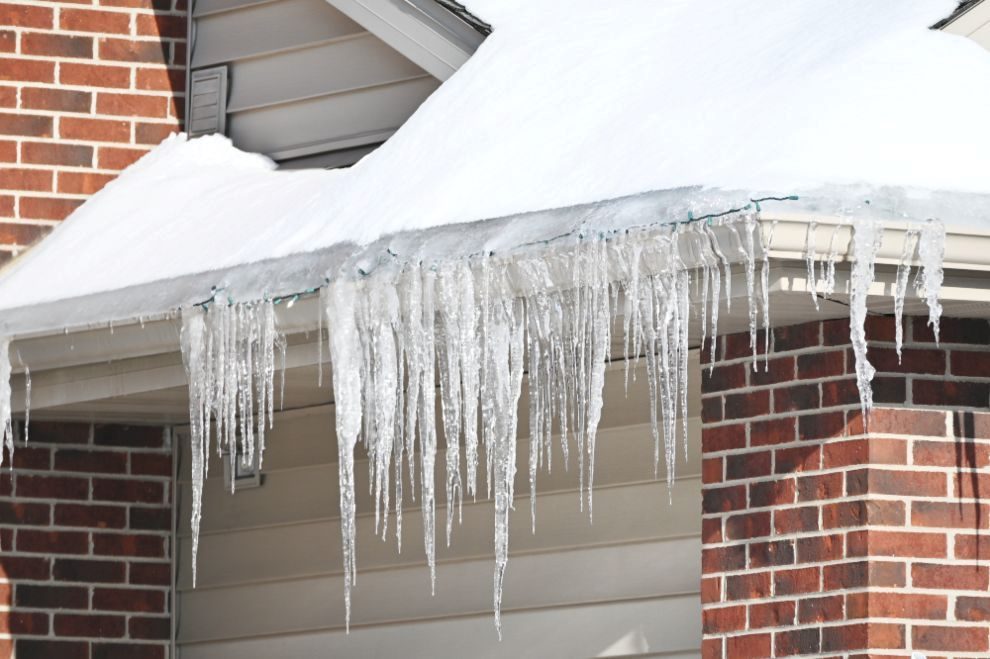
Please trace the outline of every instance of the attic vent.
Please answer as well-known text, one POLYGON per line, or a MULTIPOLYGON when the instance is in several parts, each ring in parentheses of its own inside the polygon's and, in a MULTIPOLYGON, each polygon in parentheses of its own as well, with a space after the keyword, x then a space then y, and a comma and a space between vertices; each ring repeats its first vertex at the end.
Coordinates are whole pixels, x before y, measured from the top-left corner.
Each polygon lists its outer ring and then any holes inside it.
POLYGON ((227 66, 220 66, 212 68, 194 71, 191 78, 190 109, 188 127, 189 135, 193 137, 207 134, 218 133, 223 134, 225 130, 227 95, 227 66))

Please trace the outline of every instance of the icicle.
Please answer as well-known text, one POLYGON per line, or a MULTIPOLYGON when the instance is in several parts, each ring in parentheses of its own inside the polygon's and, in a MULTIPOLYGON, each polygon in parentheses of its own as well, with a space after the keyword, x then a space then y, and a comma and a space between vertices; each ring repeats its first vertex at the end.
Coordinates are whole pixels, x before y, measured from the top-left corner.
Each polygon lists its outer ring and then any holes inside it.
MULTIPOLYGON (((0 340, 0 431, 3 435, 3 445, 6 451, 9 462, 8 466, 13 469, 14 441, 11 408, 11 378, 12 370, 9 353, 10 347, 10 339, 3 336, 0 340)), ((2 456, 0 456, 0 464, 2 464, 2 456)))
POLYGON ((762 302, 764 338, 764 372, 768 371, 768 366, 770 350, 770 338, 771 334, 770 321, 769 294, 769 274, 770 266, 769 253, 777 224, 777 220, 773 220, 765 239, 762 242, 761 294, 762 302))
POLYGON ((341 495, 340 502, 344 568, 345 594, 345 627, 349 631, 351 604, 351 589, 356 580, 355 534, 354 451, 362 426, 362 389, 361 338, 358 332, 357 319, 357 298, 355 286, 348 282, 336 282, 331 285, 326 311, 328 322, 330 351, 334 366, 332 371, 335 397, 335 411, 338 442, 338 466, 341 495))
POLYGON ((745 235, 744 248, 746 275, 750 341, 750 346, 752 354, 752 371, 757 372, 757 356, 758 352, 757 341, 758 334, 757 325, 757 315, 758 311, 755 294, 755 258, 754 232, 759 230, 754 216, 746 214, 743 224, 745 235))
POLYGON ((805 255, 807 274, 807 287, 811 295, 816 311, 819 311, 818 290, 818 286, 815 275, 816 245, 816 234, 817 224, 814 220, 808 223, 806 238, 806 246, 805 255))
POLYGON ((821 265, 821 278, 824 283, 823 295, 825 299, 830 299, 834 293, 835 285, 836 264, 839 246, 836 241, 837 236, 843 225, 836 225, 834 228, 830 237, 827 258, 821 265))
POLYGON ((937 345, 940 337, 940 320, 942 312, 942 307, 939 301, 944 277, 943 265, 945 242, 945 228, 942 222, 936 219, 930 219, 922 226, 919 241, 918 250, 921 263, 921 277, 929 313, 928 324, 932 328, 937 345))
POLYGON ((209 432, 208 418, 204 418, 204 411, 208 411, 210 393, 206 370, 208 362, 206 358, 204 342, 205 336, 205 321, 203 312, 197 309, 183 313, 182 320, 181 341, 182 355, 189 385, 191 473, 192 484, 191 519, 191 561, 192 583, 195 588, 197 576, 197 562, 202 503, 203 482, 205 477, 205 464, 208 459, 208 449, 205 449, 205 437, 209 432))
POLYGON ((857 221, 854 225, 853 238, 853 255, 854 261, 851 276, 850 311, 850 321, 851 339, 856 363, 857 385, 859 390, 862 410, 865 423, 872 406, 872 393, 871 382, 876 371, 867 358, 867 341, 865 329, 869 288, 874 280, 875 257, 882 241, 883 227, 875 220, 865 219, 857 221))
POLYGON ((912 229, 906 232, 900 261, 898 266, 895 283, 895 331, 896 351, 899 365, 901 362, 903 338, 903 314, 904 304, 911 268, 911 262, 917 247, 918 232, 912 229))
POLYGON ((25 395, 24 410, 25 414, 24 431, 24 440, 26 444, 29 439, 30 416, 31 404, 31 395, 32 389, 30 369, 25 363, 24 367, 25 387, 25 395))

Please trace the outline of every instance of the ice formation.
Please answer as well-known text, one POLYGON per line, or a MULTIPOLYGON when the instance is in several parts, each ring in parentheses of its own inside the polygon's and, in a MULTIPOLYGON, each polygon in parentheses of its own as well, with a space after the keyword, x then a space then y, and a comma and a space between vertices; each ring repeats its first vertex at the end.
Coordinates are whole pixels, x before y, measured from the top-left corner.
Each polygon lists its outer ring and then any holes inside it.
MULTIPOLYGON (((3 446, 10 462, 10 466, 13 467, 14 436, 11 413, 11 376, 12 370, 9 353, 10 347, 10 339, 3 336, 0 340, 0 432, 2 436, 3 446)), ((0 455, 0 462, 2 462, 2 455, 0 455)))
MULTIPOLYGON (((464 496, 495 498, 495 563, 493 600, 496 627, 501 634, 501 596, 508 559, 509 514, 513 509, 518 411, 527 379, 530 447, 527 459, 532 530, 536 530, 536 480, 540 469, 550 470, 551 444, 558 436, 565 462, 575 457, 582 506, 592 515, 597 429, 602 414, 605 370, 617 330, 625 363, 645 359, 657 475, 662 463, 668 483, 674 479, 678 443, 687 448, 687 389, 690 322, 699 323, 702 348, 716 354, 719 308, 730 306, 733 264, 743 268, 753 369, 757 369, 761 320, 765 354, 770 350, 770 254, 776 222, 760 222, 758 206, 681 222, 618 230, 582 228, 576 232, 500 254, 488 252, 457 258, 406 261, 391 253, 375 259, 360 251, 342 269, 329 273, 320 294, 333 370, 347 625, 356 575, 355 449, 359 443, 366 449, 377 531, 385 538, 393 516, 395 541, 401 551, 403 498, 418 478, 426 557, 433 591, 436 583, 436 545, 438 532, 451 544, 464 496), (447 509, 446 525, 437 530, 435 481, 442 483, 447 509), (435 480, 438 450, 443 452, 443 479, 435 480)), ((193 492, 193 574, 211 434, 217 436, 217 450, 247 460, 264 450, 264 436, 274 411, 276 354, 286 344, 275 324, 275 304, 271 301, 234 304, 217 291, 209 304, 183 310, 182 350, 190 384, 193 492)), ((867 414, 872 403, 870 384, 874 371, 867 358, 866 313, 876 257, 884 234, 881 222, 865 216, 834 227, 825 254, 815 251, 815 227, 809 227, 804 253, 813 297, 834 295, 839 231, 852 231, 849 288, 851 338, 862 405, 867 414)), ((928 302, 931 322, 937 330, 944 227, 933 219, 907 232, 895 287, 898 323, 916 249, 918 253, 917 293, 928 302)))

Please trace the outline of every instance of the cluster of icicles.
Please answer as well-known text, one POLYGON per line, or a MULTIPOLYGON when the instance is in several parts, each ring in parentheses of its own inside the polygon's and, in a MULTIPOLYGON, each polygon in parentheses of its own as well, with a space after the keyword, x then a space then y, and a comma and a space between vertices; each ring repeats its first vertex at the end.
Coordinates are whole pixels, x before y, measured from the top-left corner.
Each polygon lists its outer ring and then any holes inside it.
MULTIPOLYGON (((494 611, 499 634, 502 585, 507 564, 509 515, 513 510, 518 412, 525 374, 528 379, 530 453, 528 465, 534 531, 536 472, 550 468, 551 442, 557 436, 566 462, 573 453, 579 474, 582 504, 592 514, 596 437, 614 326, 622 328, 627 381, 630 360, 646 360, 656 467, 663 456, 668 483, 674 478, 677 443, 686 441, 689 322, 700 322, 701 347, 715 355, 720 307, 732 304, 733 265, 744 271, 754 369, 758 368, 758 326, 769 327, 769 248, 774 226, 760 223, 756 214, 743 213, 716 220, 621 233, 584 235, 509 256, 487 256, 405 265, 393 261, 357 278, 336 277, 320 293, 328 327, 339 456, 340 506, 348 626, 351 590, 356 578, 354 464, 357 443, 367 450, 377 534, 387 536, 389 515, 394 515, 393 532, 401 552, 403 497, 414 497, 417 467, 426 555, 433 587, 436 579, 436 497, 434 482, 439 435, 445 442, 446 538, 448 545, 465 496, 494 495, 495 521, 494 611), (485 490, 479 484, 479 469, 484 471, 485 490), (438 391, 441 414, 435 417, 438 391)), ((184 311, 182 348, 190 385, 193 495, 192 518, 194 577, 202 494, 212 427, 218 451, 250 461, 264 448, 264 432, 273 420, 276 356, 286 343, 276 328, 273 303, 228 304, 222 302, 184 311)), ((854 222, 851 250, 854 260, 849 287, 852 337, 863 406, 870 407, 873 370, 866 358, 865 304, 883 228, 873 221, 854 222)), ((926 297, 937 330, 944 230, 934 220, 909 232, 896 282, 898 327, 916 251, 922 262, 916 284, 926 297)), ((834 233, 827 253, 817 256, 812 225, 807 250, 809 286, 815 301, 835 291, 835 262, 841 250, 834 233)))

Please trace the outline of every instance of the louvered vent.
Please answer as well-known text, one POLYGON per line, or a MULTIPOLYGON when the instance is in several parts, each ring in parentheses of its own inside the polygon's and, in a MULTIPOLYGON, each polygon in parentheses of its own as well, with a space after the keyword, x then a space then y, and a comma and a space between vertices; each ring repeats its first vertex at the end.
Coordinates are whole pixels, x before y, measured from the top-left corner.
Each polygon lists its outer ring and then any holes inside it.
POLYGON ((189 136, 194 136, 216 133, 224 134, 225 130, 227 97, 227 66, 222 66, 194 71, 191 78, 191 96, 188 130, 189 136))

